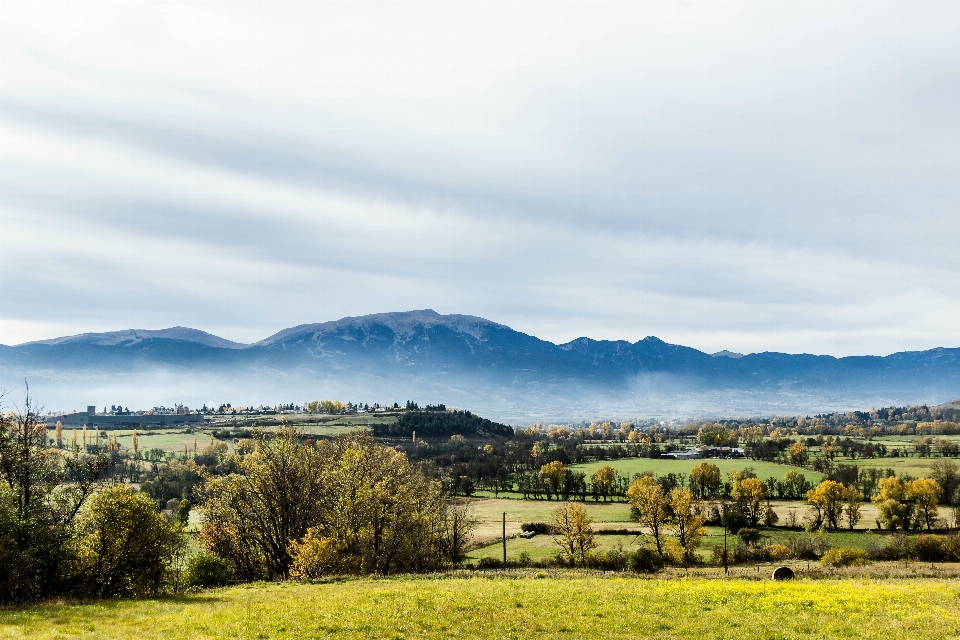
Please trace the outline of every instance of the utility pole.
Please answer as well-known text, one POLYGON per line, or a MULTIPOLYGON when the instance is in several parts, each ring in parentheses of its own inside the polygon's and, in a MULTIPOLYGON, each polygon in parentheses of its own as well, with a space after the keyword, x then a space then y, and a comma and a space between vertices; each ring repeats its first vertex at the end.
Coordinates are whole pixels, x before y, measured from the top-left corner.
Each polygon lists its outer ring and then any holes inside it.
POLYGON ((722 504, 723 514, 724 536, 723 565, 725 574, 728 574, 728 561, 727 538, 727 506, 725 502, 722 504))
POLYGON ((502 529, 502 542, 503 558, 503 562, 504 568, 506 567, 507 559, 506 529, 506 512, 503 512, 502 529))

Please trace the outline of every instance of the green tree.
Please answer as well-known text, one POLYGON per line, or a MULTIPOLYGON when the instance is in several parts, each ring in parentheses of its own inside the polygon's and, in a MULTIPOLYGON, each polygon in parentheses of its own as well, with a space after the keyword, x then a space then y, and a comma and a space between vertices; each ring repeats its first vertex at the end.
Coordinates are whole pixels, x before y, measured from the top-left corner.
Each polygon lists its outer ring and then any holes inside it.
POLYGON ((182 500, 179 504, 177 510, 177 520, 184 528, 189 524, 189 516, 192 506, 189 500, 182 500))
POLYGON ((154 501, 147 495, 132 491, 124 485, 116 485, 98 493, 78 516, 76 523, 78 537, 76 543, 77 572, 74 577, 85 593, 99 597, 155 595, 160 591, 168 577, 174 555, 184 546, 180 523, 172 523, 158 513, 154 501))
POLYGON ((592 521, 584 505, 576 502, 565 502, 554 510, 552 526, 555 533, 553 540, 561 549, 561 554, 565 560, 571 564, 585 567, 589 552, 597 546, 593 536, 592 521))
POLYGON ((957 490, 958 485, 960 485, 960 472, 955 461, 947 459, 939 459, 932 464, 931 471, 931 478, 939 484, 941 488, 941 499, 944 504, 953 504, 957 490))
POLYGON ((807 482, 804 474, 796 470, 791 469, 786 472, 784 478, 784 487, 787 494, 790 498, 800 498, 805 495, 807 488, 807 482))

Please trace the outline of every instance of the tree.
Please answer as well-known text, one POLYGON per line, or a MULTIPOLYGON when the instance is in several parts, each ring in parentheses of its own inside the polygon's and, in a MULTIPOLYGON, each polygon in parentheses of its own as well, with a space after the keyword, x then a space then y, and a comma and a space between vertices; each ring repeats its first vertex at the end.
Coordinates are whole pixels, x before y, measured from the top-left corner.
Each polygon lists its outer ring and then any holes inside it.
POLYGON ((817 524, 826 522, 828 527, 836 529, 843 512, 844 505, 848 497, 847 488, 841 483, 831 480, 824 480, 814 489, 807 492, 807 501, 815 508, 817 524))
POLYGON ((555 533, 553 540, 561 549, 561 553, 565 560, 571 564, 585 567, 589 552, 597 546, 594 537, 591 520, 584 505, 576 502, 565 502, 554 510, 552 526, 555 533))
POLYGON ((559 493, 560 485, 566 475, 566 467, 561 461, 554 461, 541 466, 540 474, 549 489, 546 496, 550 499, 551 492, 559 498, 559 493))
POLYGON ((189 524, 189 516, 192 506, 189 500, 184 500, 179 503, 177 510, 177 520, 184 528, 189 524))
POLYGON ((174 555, 184 544, 181 525, 172 523, 158 513, 154 501, 145 494, 132 491, 124 485, 116 485, 98 493, 77 518, 77 572, 75 579, 83 592, 97 597, 154 595, 159 592, 169 574, 174 555))
POLYGON ((763 514, 762 504, 768 493, 767 485, 758 478, 743 478, 734 482, 731 495, 737 502, 740 509, 752 528, 757 526, 763 514))
POLYGON ((237 577, 251 580, 266 577, 286 577, 291 563, 288 547, 289 541, 301 539, 310 527, 320 520, 321 492, 327 458, 321 448, 301 446, 294 430, 285 430, 277 433, 271 442, 259 433, 253 452, 242 458, 237 472, 221 477, 205 476, 200 495, 206 520, 198 537, 210 551, 231 562, 237 577))
POLYGON ((805 445, 801 442, 796 442, 790 446, 788 450, 788 456, 791 464, 798 466, 805 466, 808 460, 808 456, 805 445))
POLYGON ((441 515, 441 546, 443 554, 454 566, 458 565, 463 558, 466 547, 473 535, 477 522, 472 509, 469 504, 446 504, 441 515))
POLYGON ((205 521, 198 537, 203 545, 232 564, 236 575, 248 579, 288 576, 297 559, 312 556, 335 558, 337 564, 327 570, 343 573, 389 573, 400 570, 421 571, 442 566, 452 549, 461 548, 467 522, 460 518, 455 536, 444 526, 445 502, 440 481, 430 480, 398 450, 377 445, 370 435, 352 434, 304 445, 294 430, 280 430, 271 441, 260 433, 253 449, 237 463, 238 472, 222 477, 208 477, 201 491, 205 521), (458 537, 460 542, 452 545, 450 537, 458 537))
POLYGON ((906 483, 905 488, 907 496, 915 502, 915 508, 929 532, 936 522, 938 514, 937 497, 942 490, 940 486, 935 480, 928 478, 921 478, 906 483))
POLYGON ((718 466, 712 463, 706 462, 701 462, 691 469, 689 477, 689 483, 694 495, 702 499, 713 497, 719 494, 721 486, 721 481, 720 470, 718 466))
POLYGON ((672 530, 683 553, 683 560, 688 562, 696 560, 696 550, 699 546, 706 531, 703 526, 705 519, 699 502, 689 489, 676 488, 670 492, 670 502, 671 516, 669 525, 672 530))
POLYGON ((662 487, 656 483, 652 476, 646 475, 633 481, 626 494, 628 500, 635 512, 638 523, 648 528, 653 538, 658 553, 662 558, 664 554, 663 543, 663 530, 668 522, 668 513, 669 499, 664 493, 662 487))
POLYGON ((611 493, 616 476, 614 468, 608 465, 603 465, 596 468, 591 478, 593 485, 596 490, 603 498, 606 503, 607 497, 611 493))
POLYGON ((112 463, 106 454, 88 455, 75 446, 70 452, 47 447, 47 431, 27 387, 23 404, 18 410, 0 415, 0 601, 27 601, 49 597, 71 590, 70 575, 74 551, 71 544, 74 520, 78 512, 99 487, 105 472, 112 463), (71 483, 63 482, 68 475, 71 483))
POLYGON ((789 498, 799 498, 805 495, 808 485, 804 474, 796 470, 791 469, 786 472, 784 478, 784 488, 789 498))
POLYGON ((870 499, 878 508, 879 522, 893 531, 906 528, 909 522, 910 512, 909 505, 903 504, 906 497, 906 491, 902 482, 895 475, 879 480, 878 487, 878 493, 870 499))
POLYGON ((863 499, 862 494, 852 485, 847 488, 844 511, 848 525, 850 530, 853 530, 856 525, 861 519, 861 515, 860 510, 863 499))
POLYGON ((956 461, 945 459, 941 459, 934 462, 931 469, 931 478, 940 485, 942 502, 946 504, 953 504, 958 485, 960 485, 960 473, 956 461))

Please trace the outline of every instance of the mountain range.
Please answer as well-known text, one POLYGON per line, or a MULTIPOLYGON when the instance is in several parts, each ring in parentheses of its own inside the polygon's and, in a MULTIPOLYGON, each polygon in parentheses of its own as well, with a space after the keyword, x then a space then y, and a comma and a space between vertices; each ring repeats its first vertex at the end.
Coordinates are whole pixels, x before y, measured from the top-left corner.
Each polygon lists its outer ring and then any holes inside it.
POLYGON ((60 410, 114 404, 143 407, 180 402, 193 406, 230 402, 235 405, 296 403, 325 398, 374 403, 415 401, 467 408, 495 419, 515 422, 610 417, 802 413, 920 403, 935 404, 960 396, 960 348, 944 348, 879 356, 842 357, 768 352, 745 354, 722 351, 712 355, 650 336, 636 342, 578 339, 558 345, 479 317, 423 310, 369 315, 288 328, 254 344, 239 344, 196 329, 132 330, 84 334, 11 346, 0 345, 0 383, 12 397, 27 379, 35 397, 49 409, 60 410))

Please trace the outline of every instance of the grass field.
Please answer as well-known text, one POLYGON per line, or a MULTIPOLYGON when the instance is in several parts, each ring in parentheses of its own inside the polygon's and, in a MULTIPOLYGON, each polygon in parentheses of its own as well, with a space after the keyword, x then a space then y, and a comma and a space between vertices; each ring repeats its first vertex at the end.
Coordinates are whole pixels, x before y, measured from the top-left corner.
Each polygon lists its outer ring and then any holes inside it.
POLYGON ((674 473, 688 474, 693 467, 702 462, 707 462, 717 465, 720 469, 722 478, 726 480, 726 474, 732 470, 743 470, 750 467, 761 480, 772 476, 782 480, 787 471, 793 469, 803 473, 811 483, 819 483, 823 478, 822 474, 808 469, 748 459, 704 459, 684 460, 637 458, 629 458, 617 460, 595 462, 571 466, 573 470, 584 472, 589 476, 597 466, 609 465, 621 473, 631 475, 649 471, 658 476, 674 473))
POLYGON ((557 638, 734 638, 741 639, 872 638, 925 639, 955 638, 960 632, 960 588, 955 581, 931 579, 879 580, 864 579, 802 580, 779 584, 768 580, 648 579, 575 574, 539 579, 531 573, 526 577, 455 577, 343 581, 316 585, 281 584, 240 586, 187 597, 139 601, 119 601, 0 610, 0 635, 7 638, 137 638, 141 640, 181 638, 557 638))
MULTIPOLYGON (((556 556, 558 549, 550 534, 541 534, 528 539, 520 538, 512 538, 507 540, 507 556, 509 561, 517 561, 523 551, 533 560, 547 560, 556 556)), ((642 546, 652 547, 653 542, 651 536, 623 535, 598 535, 594 538, 598 545, 595 551, 606 551, 620 547, 625 552, 630 552, 642 546)), ((863 531, 829 531, 827 536, 832 546, 866 548, 869 538, 863 531)), ((711 561, 714 547, 723 546, 723 527, 706 527, 707 533, 698 552, 702 560, 707 562, 711 561)), ((762 529, 761 534, 767 543, 788 545, 795 537, 806 535, 802 530, 778 529, 762 529)), ((467 555, 467 561, 476 561, 486 557, 502 560, 502 543, 498 540, 471 550, 467 555)), ((615 528, 619 529, 641 530, 637 524, 627 522, 615 528)), ((871 534, 886 540, 890 534, 882 532, 871 534)), ((731 534, 728 539, 728 544, 733 546, 737 538, 731 534)))

